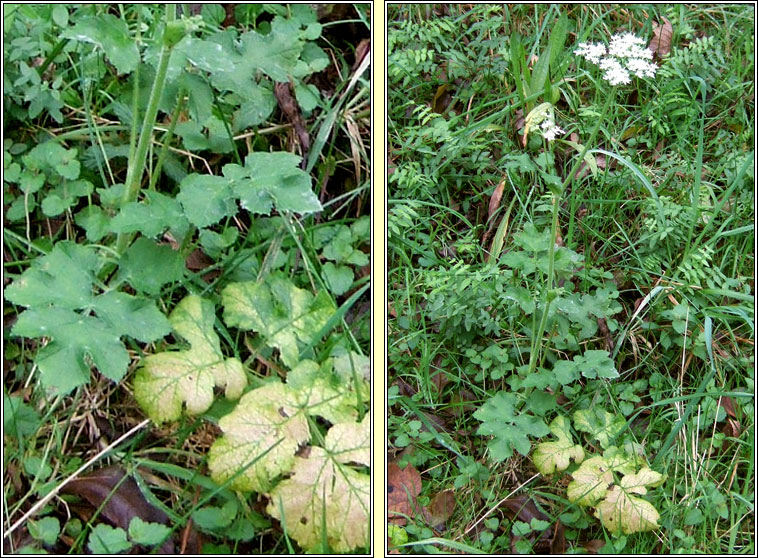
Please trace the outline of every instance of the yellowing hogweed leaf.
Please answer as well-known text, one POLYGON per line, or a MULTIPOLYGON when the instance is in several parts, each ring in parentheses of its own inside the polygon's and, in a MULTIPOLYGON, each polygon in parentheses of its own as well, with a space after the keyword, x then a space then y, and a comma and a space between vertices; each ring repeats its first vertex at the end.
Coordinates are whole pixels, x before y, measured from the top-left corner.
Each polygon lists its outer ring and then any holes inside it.
POLYGON ((586 460, 582 463, 579 469, 573 473, 573 481, 567 486, 567 494, 569 501, 586 506, 592 506, 599 500, 604 497, 608 489, 614 482, 613 475, 604 458, 600 456, 596 456, 586 460))
POLYGON ((613 533, 623 532, 624 535, 633 533, 652 530, 658 528, 659 513, 654 506, 645 500, 632 495, 637 494, 644 495, 647 491, 646 486, 656 486, 664 480, 664 476, 648 468, 643 468, 636 474, 627 475, 622 478, 618 486, 614 486, 608 491, 604 500, 597 505, 594 515, 601 520, 604 526, 613 533))
POLYGON ((537 445, 532 457, 534 464, 541 474, 546 475, 554 473, 556 470, 561 471, 565 470, 569 466, 571 458, 578 464, 584 459, 584 451, 582 447, 578 445, 574 446, 569 427, 569 422, 564 416, 558 416, 550 423, 550 430, 559 440, 555 442, 545 442, 537 445))
POLYGON ((598 456, 587 459, 573 475, 574 479, 567 487, 568 500, 584 506, 595 506, 594 515, 601 520, 605 528, 614 533, 622 533, 627 534, 650 530, 658 527, 659 514, 653 505, 635 495, 643 495, 647 493, 647 487, 659 486, 666 479, 663 475, 644 466, 636 473, 625 474, 617 484, 611 470, 619 470, 613 465, 617 465, 628 471, 629 459, 619 459, 619 454, 614 454, 610 461, 604 457, 598 456))
POLYGON ((361 423, 337 424, 330 429, 325 439, 325 448, 311 447, 307 456, 295 458, 292 476, 278 484, 269 496, 268 513, 279 520, 288 534, 296 540, 301 547, 307 550, 321 549, 321 542, 324 535, 329 546, 333 551, 345 553, 368 544, 369 530, 370 476, 345 465, 350 461, 368 466, 370 459, 369 428, 368 413, 361 423), (321 533, 324 526, 327 533, 321 533))
POLYGON ((212 445, 209 455, 209 466, 212 478, 219 484, 231 479, 229 487, 236 490, 263 492, 269 489, 274 479, 292 468, 298 447, 310 439, 307 417, 294 403, 295 395, 286 384, 272 383, 245 394, 232 412, 224 416, 218 423, 225 434, 212 445))
POLYGON ((222 292, 222 303, 224 307, 224 318, 227 325, 255 331, 264 336, 267 344, 278 348, 283 362, 292 369, 299 361, 298 341, 304 345, 311 342, 335 311, 334 305, 328 295, 323 291, 314 297, 309 291, 295 287, 288 279, 269 276, 264 283, 247 282, 230 284, 222 292))
MULTIPOLYGON (((339 384, 339 378, 335 375, 331 377, 323 372, 316 362, 306 360, 299 363, 287 376, 287 385, 290 389, 299 408, 307 408, 308 414, 321 416, 333 423, 353 420, 357 419, 356 400, 354 391, 345 388, 348 384, 339 384)), ((367 385, 360 387, 368 387, 367 382, 360 382, 367 385)))
POLYGON ((239 397, 246 385, 246 378, 241 363, 235 358, 226 359, 221 351, 218 337, 213 329, 215 315, 213 303, 191 294, 181 301, 170 315, 169 320, 175 332, 191 344, 188 350, 157 353, 146 357, 134 380, 135 398, 151 419, 158 423, 179 418, 182 410, 182 404, 186 402, 187 414, 198 414, 207 410, 213 402, 213 391, 215 386, 224 386, 226 397, 232 399, 239 397))
MULTIPOLYGON (((225 435, 214 443, 210 451, 209 465, 213 479, 221 483, 231 479, 230 486, 237 490, 263 492, 269 489, 276 477, 289 471, 295 462, 295 453, 300 445, 310 440, 307 415, 318 415, 334 423, 352 423, 358 418, 356 394, 346 383, 339 384, 322 368, 313 362, 305 360, 298 364, 288 375, 287 384, 273 383, 254 390, 243 396, 235 409, 218 422, 225 435)), ((358 387, 363 391, 368 392, 367 385, 358 387)), ((333 436, 339 433, 339 428, 333 436)))

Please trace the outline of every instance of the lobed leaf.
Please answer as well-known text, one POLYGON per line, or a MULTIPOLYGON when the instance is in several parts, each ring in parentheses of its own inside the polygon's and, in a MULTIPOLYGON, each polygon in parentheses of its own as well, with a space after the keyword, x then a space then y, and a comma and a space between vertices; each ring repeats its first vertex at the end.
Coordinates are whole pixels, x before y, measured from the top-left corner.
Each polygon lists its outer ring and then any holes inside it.
POLYGON ((262 492, 269 490, 276 477, 289 471, 294 463, 295 453, 300 445, 310 440, 309 426, 305 413, 295 405, 295 395, 287 385, 276 382, 251 391, 241 398, 234 410, 219 421, 219 425, 225 434, 211 446, 209 457, 209 468, 213 479, 220 484, 229 481, 229 487, 235 490, 262 492))
POLYGON ((597 440, 602 448, 607 448, 612 445, 614 441, 625 427, 627 422, 624 419, 601 408, 595 407, 576 411, 573 418, 576 430, 589 433, 592 438, 597 440))
POLYGON ((35 259, 27 270, 4 290, 6 299, 13 303, 25 306, 42 306, 51 304, 68 309, 82 308, 90 303, 93 297, 92 286, 94 279, 93 273, 99 262, 94 251, 70 241, 63 241, 56 244, 48 255, 35 259))
POLYGON ((86 383, 90 377, 90 361, 106 376, 113 381, 120 381, 126 372, 130 357, 119 338, 119 334, 98 318, 82 315, 65 308, 57 307, 38 308, 34 307, 21 314, 13 329, 13 334, 32 338, 47 337, 52 339, 36 353, 36 361, 40 369, 42 382, 45 387, 52 388, 58 393, 66 393, 86 383))
POLYGON ((569 422, 565 417, 559 415, 550 423, 550 430, 559 441, 538 444, 532 455, 533 462, 542 475, 546 475, 567 469, 572 458, 577 463, 582 463, 585 454, 582 446, 573 444, 569 422))
POLYGON ((570 502, 577 503, 584 506, 592 506, 606 495, 608 489, 614 482, 612 471, 602 456, 595 456, 584 461, 576 472, 572 474, 573 479, 569 484, 567 488, 567 496, 570 502))
POLYGON ((270 492, 267 512, 281 522, 284 529, 306 550, 323 550, 321 543, 324 537, 331 551, 345 553, 369 544, 370 476, 347 466, 347 461, 366 465, 370 463, 369 423, 370 415, 366 414, 361 423, 339 424, 332 427, 327 434, 324 448, 310 447, 306 457, 297 457, 290 477, 280 483, 270 492))
POLYGON ((222 303, 224 307, 224 319, 228 325, 258 332, 265 337, 267 344, 278 348, 283 362, 292 369, 299 361, 299 345, 308 345, 335 312, 334 304, 325 292, 321 292, 315 297, 308 291, 296 287, 287 279, 269 276, 264 283, 247 282, 230 284, 222 292, 222 303))
POLYGON ((102 48, 108 58, 120 73, 128 73, 134 70, 139 62, 139 53, 136 42, 130 37, 128 28, 125 21, 111 14, 101 14, 103 15, 82 17, 74 27, 63 32, 63 37, 94 44, 102 48))
POLYGON ((136 400, 151 419, 157 423, 179 419, 184 403, 188 414, 198 414, 207 410, 213 402, 215 386, 224 387, 226 398, 235 399, 240 396, 247 382, 241 363, 235 358, 225 358, 221 351, 219 339, 213 329, 215 314, 213 303, 194 295, 189 295, 180 302, 168 318, 175 332, 189 342, 191 347, 186 350, 159 353, 147 356, 144 360, 134 379, 134 392, 136 400))
MULTIPOLYGON (((230 486, 237 490, 263 492, 269 490, 277 476, 287 473, 293 466, 296 451, 300 445, 309 441, 310 437, 307 415, 319 415, 334 424, 353 423, 357 418, 355 391, 345 388, 346 383, 340 383, 338 377, 332 377, 314 362, 305 360, 298 364, 288 375, 286 385, 276 382, 254 390, 244 395, 234 410, 218 422, 225 435, 215 442, 210 450, 209 465, 213 479, 219 482, 230 481, 230 486)), ((332 436, 334 451, 347 452, 352 448, 344 444, 341 426, 332 436)), ((344 460, 363 462, 364 454, 349 454, 344 460)), ((368 383, 362 380, 361 390, 368 393, 368 383)))
POLYGON ((496 461, 503 461, 511 457, 514 449, 523 455, 527 455, 531 448, 529 437, 541 437, 551 432, 542 420, 521 410, 516 409, 516 396, 512 393, 501 391, 487 401, 474 413, 474 417, 483 422, 478 428, 477 434, 494 436, 488 445, 492 458, 496 461))

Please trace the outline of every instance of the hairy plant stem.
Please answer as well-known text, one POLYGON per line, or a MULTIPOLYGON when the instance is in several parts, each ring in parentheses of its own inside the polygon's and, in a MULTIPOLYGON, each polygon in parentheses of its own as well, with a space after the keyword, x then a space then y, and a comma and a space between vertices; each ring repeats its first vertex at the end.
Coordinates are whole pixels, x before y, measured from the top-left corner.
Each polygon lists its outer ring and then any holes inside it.
MULTIPOLYGON (((127 177, 123 196, 121 202, 121 207, 132 201, 136 200, 146 162, 147 154, 152 137, 153 127, 156 121, 159 102, 163 92, 171 53, 173 49, 173 44, 168 44, 164 41, 161 51, 155 78, 151 91, 144 117, 134 158, 130 159, 127 171, 127 177)), ((117 240, 116 249, 119 254, 123 253, 129 243, 132 233, 119 233, 117 240)), ((174 4, 168 4, 166 8, 165 21, 167 27, 176 18, 176 8, 174 4)), ((138 87, 137 82, 134 87, 138 87)))
POLYGON ((569 183, 573 178, 595 138, 601 125, 603 119, 616 95, 616 88, 614 87, 606 99, 604 107, 588 140, 584 145, 580 153, 561 186, 559 192, 553 192, 552 221, 548 257, 547 283, 543 293, 542 304, 543 312, 536 332, 533 331, 532 344, 527 375, 534 373, 541 356, 547 348, 549 341, 542 338, 546 328, 550 305, 558 294, 553 288, 553 282, 555 251, 555 242, 557 231, 559 206, 561 197, 569 183))

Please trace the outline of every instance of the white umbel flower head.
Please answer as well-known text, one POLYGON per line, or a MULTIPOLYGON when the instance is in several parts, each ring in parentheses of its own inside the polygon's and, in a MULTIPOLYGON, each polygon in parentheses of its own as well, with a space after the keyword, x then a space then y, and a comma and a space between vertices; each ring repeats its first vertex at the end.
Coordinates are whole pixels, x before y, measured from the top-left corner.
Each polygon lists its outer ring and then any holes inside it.
POLYGON ((598 67, 605 71, 602 77, 612 85, 629 84, 631 80, 628 72, 617 59, 608 57, 601 60, 598 67))
POLYGON ((649 61, 653 59, 653 53, 645 45, 644 40, 630 33, 624 33, 613 36, 607 49, 603 43, 580 43, 574 53, 597 65, 604 71, 603 78, 612 85, 628 84, 631 80, 630 73, 638 77, 654 77, 657 70, 657 65, 649 61))
POLYGON ((602 58, 606 56, 607 52, 604 44, 600 43, 595 44, 591 43, 580 43, 578 49, 574 50, 574 54, 581 56, 594 63, 598 64, 602 58))
POLYGON ((556 125, 552 119, 546 119, 540 124, 541 132, 542 136, 548 141, 553 141, 558 135, 567 133, 563 129, 556 125))
POLYGON ((566 133, 563 129, 556 125, 553 104, 545 102, 539 105, 530 111, 525 120, 524 134, 522 142, 526 147, 527 137, 530 130, 538 130, 543 137, 548 141, 553 141, 558 135, 566 133))

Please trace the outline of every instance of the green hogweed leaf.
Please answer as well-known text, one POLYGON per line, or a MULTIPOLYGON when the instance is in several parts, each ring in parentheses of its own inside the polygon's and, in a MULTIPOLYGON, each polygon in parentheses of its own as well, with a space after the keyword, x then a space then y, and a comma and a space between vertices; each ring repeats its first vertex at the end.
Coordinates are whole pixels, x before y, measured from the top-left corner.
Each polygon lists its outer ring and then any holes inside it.
POLYGON ((213 328, 215 317, 214 307, 212 303, 195 295, 189 295, 182 300, 168 317, 175 332, 190 343, 190 349, 159 353, 147 356, 144 360, 134 379, 134 394, 139 404, 151 419, 157 423, 179 419, 184 403, 188 414, 198 414, 207 410, 213 402, 213 391, 215 386, 224 387, 227 399, 236 399, 242 394, 247 382, 241 363, 235 358, 225 358, 221 351, 219 339, 213 328))
POLYGON ((131 202, 122 207, 118 214, 113 217, 110 224, 110 231, 118 233, 128 233, 139 232, 148 237, 154 237, 169 228, 176 227, 183 218, 182 208, 177 200, 157 192, 148 192, 148 203, 142 202, 131 202))
POLYGON ((86 233, 87 240, 93 243, 97 242, 109 233, 110 219, 106 213, 98 206, 92 206, 86 207, 77 213, 75 219, 76 224, 84 229, 86 233))
POLYGON ((303 345, 310 343, 336 310, 329 296, 323 291, 314 297, 309 291, 295 287, 289 280, 278 277, 269 276, 264 283, 247 282, 230 284, 222 292, 222 303, 224 307, 224 319, 228 325, 258 332, 265 337, 267 344, 278 348, 283 362, 292 369, 299 360, 299 343, 303 345))
POLYGON ((167 318, 160 312, 153 301, 123 293, 113 291, 97 296, 93 302, 93 307, 98 316, 120 334, 129 336, 146 343, 160 339, 171 332, 171 325, 167 318))
POLYGON ((223 218, 232 215, 236 212, 236 206, 233 201, 233 194, 231 188, 231 181, 226 178, 210 175, 190 174, 181 181, 179 193, 176 198, 181 204, 190 222, 199 227, 205 227, 215 224, 223 218))
POLYGON ((593 440, 597 440, 604 449, 609 447, 626 426, 626 421, 622 418, 598 407, 594 407, 590 409, 579 410, 574 413, 574 423, 576 430, 588 433, 593 440))
POLYGON ((562 416, 558 416, 550 423, 550 429, 559 441, 553 442, 545 442, 538 444, 532 456, 535 466, 543 476, 567 469, 572 458, 577 463, 582 463, 585 454, 582 447, 573 443, 568 419, 562 416))
POLYGON ((290 211, 303 214, 321 211, 322 207, 311 187, 311 177, 299 167, 300 157, 286 152, 275 152, 273 153, 251 153, 246 157, 244 166, 229 163, 223 167, 223 175, 233 181, 233 190, 238 197, 243 208, 255 214, 269 214, 273 206, 280 211, 290 211))
POLYGON ((588 350, 582 355, 574 356, 574 361, 584 377, 592 379, 597 378, 605 378, 609 379, 618 377, 619 374, 608 352, 604 350, 588 350))
POLYGON ((38 308, 34 307, 21 314, 13 329, 13 334, 32 338, 41 337, 48 337, 52 339, 36 353, 36 361, 40 368, 42 384, 46 387, 52 388, 58 393, 66 393, 86 383, 90 376, 90 360, 107 377, 114 381, 120 381, 126 372, 129 361, 129 356, 121 341, 117 332, 110 328, 102 320, 89 316, 85 316, 64 308, 56 307, 38 308))
POLYGON ((83 308, 92 301, 92 286, 94 279, 94 271, 98 263, 97 255, 90 249, 69 241, 63 241, 56 244, 48 255, 35 259, 29 268, 5 290, 5 296, 10 302, 25 306, 40 306, 51 304, 69 309, 83 308))
POLYGON ((474 417, 482 422, 478 429, 476 434, 495 437, 487 444, 492 457, 495 461, 503 461, 511 457, 514 449, 523 455, 527 455, 532 447, 528 436, 539 437, 547 435, 550 431, 547 425, 540 419, 521 410, 517 410, 517 397, 512 393, 501 391, 489 399, 474 413, 474 417))
POLYGON ((94 44, 102 48, 108 58, 121 74, 128 73, 134 70, 139 62, 139 53, 136 42, 130 37, 127 25, 124 20, 110 14, 103 15, 82 17, 74 27, 63 32, 63 37, 94 44))
POLYGON ((166 245, 159 245, 147 238, 141 236, 128 248, 122 257, 120 264, 120 273, 135 289, 157 297, 163 284, 181 280, 185 270, 184 262, 179 253, 166 245))
POLYGON ((296 457, 291 476, 278 484, 270 493, 267 512, 281 522, 288 534, 294 538, 303 549, 318 550, 324 537, 332 551, 343 553, 368 545, 369 528, 370 476, 347 466, 348 462, 368 466, 370 462, 369 419, 368 413, 361 423, 342 423, 334 425, 327 434, 324 449, 312 446, 304 457, 296 457), (326 533, 322 533, 322 526, 326 527, 326 533))

